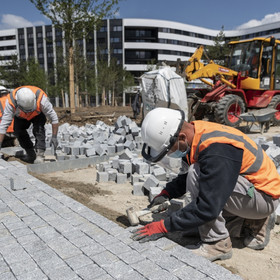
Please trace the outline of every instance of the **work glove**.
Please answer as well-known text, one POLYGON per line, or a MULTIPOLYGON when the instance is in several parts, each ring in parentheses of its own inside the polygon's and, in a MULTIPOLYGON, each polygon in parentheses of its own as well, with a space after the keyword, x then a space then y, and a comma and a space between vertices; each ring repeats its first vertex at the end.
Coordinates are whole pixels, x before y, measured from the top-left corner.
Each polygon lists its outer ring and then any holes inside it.
POLYGON ((53 144, 54 152, 55 152, 57 148, 58 144, 57 136, 56 135, 52 135, 51 142, 52 146, 53 144))
POLYGON ((148 208, 150 208, 156 205, 159 205, 169 200, 169 195, 168 193, 164 188, 161 192, 161 193, 154 197, 154 198, 148 206, 148 208))
POLYGON ((164 225, 164 221, 162 218, 162 220, 155 222, 150 223, 144 226, 133 231, 132 230, 133 235, 130 237, 135 241, 139 241, 139 243, 142 243, 150 241, 154 241, 164 236, 167 232, 167 231, 164 225))

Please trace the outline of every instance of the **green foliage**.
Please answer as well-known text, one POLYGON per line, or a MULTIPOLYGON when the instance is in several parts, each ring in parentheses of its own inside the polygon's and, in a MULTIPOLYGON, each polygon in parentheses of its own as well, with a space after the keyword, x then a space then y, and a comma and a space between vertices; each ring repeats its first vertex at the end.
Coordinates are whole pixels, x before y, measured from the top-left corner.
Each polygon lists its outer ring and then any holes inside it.
POLYGON ((118 8, 115 8, 118 4, 120 0, 30 0, 36 7, 41 13, 51 20, 52 24, 62 29, 65 33, 65 38, 67 43, 71 46, 74 39, 79 38, 86 35, 87 30, 91 30, 93 26, 99 27, 102 19, 106 17, 110 17, 115 14, 118 10, 118 8))
POLYGON ((26 61, 24 60, 18 61, 16 55, 12 60, 3 67, 0 68, 0 79, 6 82, 7 87, 11 88, 15 88, 24 85, 33 85, 41 88, 46 90, 48 84, 48 80, 46 75, 44 71, 40 66, 36 60, 32 58, 26 61))
POLYGON ((230 52, 230 50, 226 42, 225 37, 224 31, 224 27, 222 27, 222 28, 215 38, 214 41, 214 45, 212 46, 207 46, 206 48, 206 52, 208 56, 208 58, 212 60, 216 63, 220 65, 225 65, 226 61, 227 58, 230 52))

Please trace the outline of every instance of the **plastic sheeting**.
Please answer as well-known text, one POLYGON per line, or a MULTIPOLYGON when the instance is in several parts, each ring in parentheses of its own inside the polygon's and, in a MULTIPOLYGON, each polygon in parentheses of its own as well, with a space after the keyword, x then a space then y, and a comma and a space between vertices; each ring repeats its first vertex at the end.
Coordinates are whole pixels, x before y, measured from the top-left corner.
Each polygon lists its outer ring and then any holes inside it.
POLYGON ((164 67, 164 68, 152 71, 146 73, 141 76, 142 92, 143 111, 145 116, 148 112, 157 107, 161 107, 177 109, 182 109, 185 113, 186 119, 188 115, 187 95, 183 78, 177 74, 169 67, 164 67))

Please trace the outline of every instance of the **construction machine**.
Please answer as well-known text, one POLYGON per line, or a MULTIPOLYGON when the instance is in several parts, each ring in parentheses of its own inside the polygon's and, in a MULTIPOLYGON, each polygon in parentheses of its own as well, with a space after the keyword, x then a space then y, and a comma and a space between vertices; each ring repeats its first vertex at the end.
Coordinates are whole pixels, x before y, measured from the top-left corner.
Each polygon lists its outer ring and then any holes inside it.
POLYGON ((242 114, 253 109, 271 108, 277 110, 271 119, 274 124, 280 124, 280 40, 276 40, 273 36, 268 38, 254 38, 246 40, 229 42, 229 46, 231 50, 227 67, 221 66, 210 60, 206 63, 202 62, 202 57, 205 52, 203 46, 200 46, 188 61, 184 64, 183 71, 186 81, 192 81, 199 78, 205 86, 194 89, 190 94, 188 91, 188 101, 189 121, 193 118, 198 119, 202 119, 206 117, 213 121, 232 126, 238 126, 242 120, 242 114))

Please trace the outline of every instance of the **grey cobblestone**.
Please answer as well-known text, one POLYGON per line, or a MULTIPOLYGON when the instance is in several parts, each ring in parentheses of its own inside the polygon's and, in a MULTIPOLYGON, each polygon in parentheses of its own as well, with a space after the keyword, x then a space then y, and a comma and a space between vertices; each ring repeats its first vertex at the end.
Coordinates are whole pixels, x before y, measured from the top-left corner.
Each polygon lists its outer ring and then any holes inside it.
POLYGON ((33 280, 66 280, 77 279, 90 280, 94 279, 103 280, 119 279, 126 280, 141 280, 145 279, 156 280, 172 279, 213 280, 237 280, 241 278, 225 269, 202 258, 196 256, 176 243, 166 238, 162 238, 154 242, 141 244, 130 239, 132 228, 125 229, 58 191, 28 174, 25 166, 11 164, 0 159, 0 218, 0 279, 33 280), (11 191, 8 179, 12 176, 19 176, 24 181, 23 185, 27 186, 25 190, 11 191))

